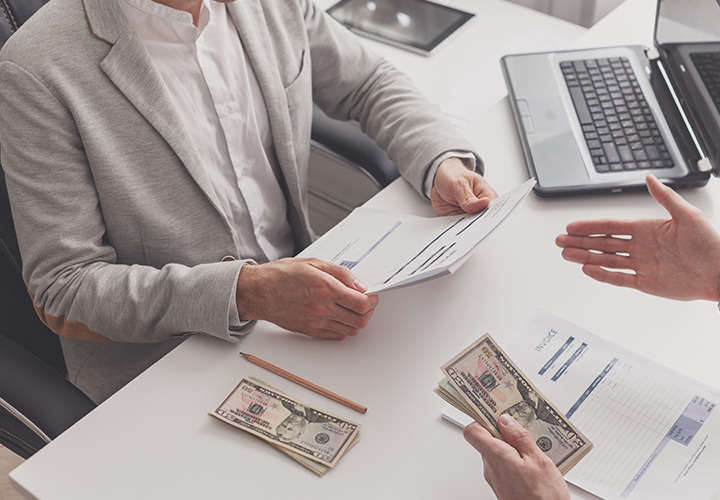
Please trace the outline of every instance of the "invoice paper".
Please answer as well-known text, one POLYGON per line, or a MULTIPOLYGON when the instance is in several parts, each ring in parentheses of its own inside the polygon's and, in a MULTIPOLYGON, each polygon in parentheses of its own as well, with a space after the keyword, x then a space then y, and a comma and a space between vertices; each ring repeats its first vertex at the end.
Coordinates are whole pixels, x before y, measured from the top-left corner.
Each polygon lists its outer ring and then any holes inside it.
POLYGON ((508 354, 536 385, 594 443, 594 448, 565 477, 569 482, 606 499, 654 500, 687 498, 695 500, 714 499, 720 492, 720 411, 716 408, 720 400, 720 392, 607 341, 549 312, 538 311, 504 348, 508 354))
POLYGON ((486 210, 474 215, 467 214, 441 217, 424 217, 394 213, 362 207, 357 208, 346 218, 298 255, 298 257, 315 257, 350 268, 356 277, 368 287, 367 293, 374 293, 423 281, 453 272, 466 260, 479 242, 497 226, 530 191, 536 182, 533 178, 518 187, 492 201, 486 210))

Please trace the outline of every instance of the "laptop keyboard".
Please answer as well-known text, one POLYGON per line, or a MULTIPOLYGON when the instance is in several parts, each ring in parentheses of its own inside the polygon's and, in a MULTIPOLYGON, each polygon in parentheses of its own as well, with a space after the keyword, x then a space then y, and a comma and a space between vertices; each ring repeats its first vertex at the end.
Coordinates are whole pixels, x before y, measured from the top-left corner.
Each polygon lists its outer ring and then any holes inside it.
POLYGON ((596 171, 602 173, 643 169, 672 168, 674 164, 656 123, 627 58, 615 57, 561 62, 560 67, 572 99, 596 171))
POLYGON ((691 53, 690 56, 717 109, 720 110, 720 52, 700 52, 696 53, 691 53))

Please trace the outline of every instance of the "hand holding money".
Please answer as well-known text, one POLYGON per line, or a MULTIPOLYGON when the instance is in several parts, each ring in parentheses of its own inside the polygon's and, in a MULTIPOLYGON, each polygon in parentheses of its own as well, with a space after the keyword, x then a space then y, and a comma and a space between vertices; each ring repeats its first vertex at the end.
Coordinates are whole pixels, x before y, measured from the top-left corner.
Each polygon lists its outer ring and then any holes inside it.
POLYGON ((441 368, 446 376, 434 391, 448 402, 476 420, 495 437, 502 438, 499 428, 498 418, 505 413, 511 416, 532 435, 536 444, 553 462, 562 474, 566 473, 575 463, 591 449, 592 445, 568 419, 548 401, 497 345, 487 333, 441 368))
POLYGON ((482 454, 484 468, 484 476, 499 500, 569 500, 570 496, 568 488, 559 471, 550 458, 539 449, 532 435, 511 417, 506 414, 498 418, 499 430, 506 442, 495 438, 485 429, 476 423, 467 426, 463 432, 465 439, 482 454))

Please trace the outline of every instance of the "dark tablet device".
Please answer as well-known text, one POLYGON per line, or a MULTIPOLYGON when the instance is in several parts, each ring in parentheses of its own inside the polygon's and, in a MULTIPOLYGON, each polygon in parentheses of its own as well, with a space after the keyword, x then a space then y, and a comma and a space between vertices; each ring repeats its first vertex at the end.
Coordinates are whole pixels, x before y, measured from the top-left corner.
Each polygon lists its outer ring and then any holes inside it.
POLYGON ((327 10, 330 15, 356 33, 426 55, 430 54, 440 46, 454 32, 474 16, 474 14, 424 0, 341 0, 327 10))

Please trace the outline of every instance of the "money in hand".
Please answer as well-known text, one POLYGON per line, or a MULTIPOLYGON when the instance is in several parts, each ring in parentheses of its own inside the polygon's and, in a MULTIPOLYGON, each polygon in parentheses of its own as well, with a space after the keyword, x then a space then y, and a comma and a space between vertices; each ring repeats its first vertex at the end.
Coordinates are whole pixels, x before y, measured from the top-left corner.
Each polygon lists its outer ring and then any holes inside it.
POLYGON ((486 334, 444 365, 442 370, 446 376, 434 391, 448 402, 479 422, 495 436, 501 438, 498 428, 498 418, 504 413, 509 414, 531 433, 540 449, 551 458, 563 475, 592 448, 592 443, 559 411, 548 401, 497 345, 490 335, 486 334))
POLYGON ((236 385, 209 414, 223 421, 261 438, 294 458, 321 476, 327 469, 333 467, 349 448, 357 442, 360 425, 328 413, 298 401, 256 379, 242 378, 236 385))

